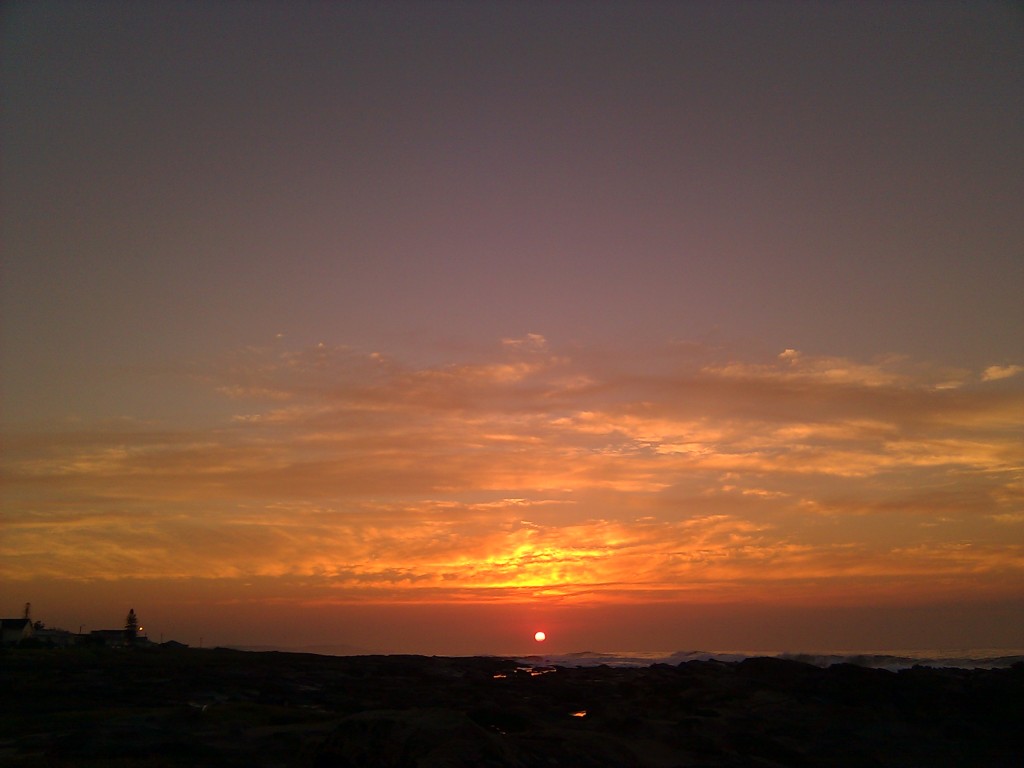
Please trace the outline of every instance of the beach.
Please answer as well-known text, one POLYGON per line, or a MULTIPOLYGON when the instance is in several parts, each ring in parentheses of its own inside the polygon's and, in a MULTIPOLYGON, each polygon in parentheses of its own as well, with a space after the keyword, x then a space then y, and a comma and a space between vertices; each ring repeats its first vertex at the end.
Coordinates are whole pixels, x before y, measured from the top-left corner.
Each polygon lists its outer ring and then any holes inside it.
POLYGON ((792 659, 752 657, 739 661, 698 660, 636 667, 546 665, 496 657, 343 656, 211 649, 6 649, 0 652, 0 681, 6 700, 0 733, 0 766, 203 766, 414 767, 467 766, 627 766, 669 768, 712 766, 1018 766, 1024 751, 1024 667, 969 669, 916 666, 894 672, 846 663, 822 667, 792 659))

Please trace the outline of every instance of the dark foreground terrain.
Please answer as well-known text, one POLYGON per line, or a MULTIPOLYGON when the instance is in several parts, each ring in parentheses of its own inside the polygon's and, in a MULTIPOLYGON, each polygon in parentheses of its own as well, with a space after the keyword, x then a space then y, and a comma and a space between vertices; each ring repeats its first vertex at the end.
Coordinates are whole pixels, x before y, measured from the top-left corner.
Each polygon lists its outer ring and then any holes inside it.
POLYGON ((307 766, 311 767, 570 766, 1008 766, 1024 766, 1024 665, 1002 670, 911 669, 897 673, 839 664, 827 669, 779 659, 752 659, 738 663, 698 662, 642 668, 521 668, 513 661, 492 658, 344 657, 210 650, 135 649, 118 651, 94 649, 0 651, 0 766, 307 766))

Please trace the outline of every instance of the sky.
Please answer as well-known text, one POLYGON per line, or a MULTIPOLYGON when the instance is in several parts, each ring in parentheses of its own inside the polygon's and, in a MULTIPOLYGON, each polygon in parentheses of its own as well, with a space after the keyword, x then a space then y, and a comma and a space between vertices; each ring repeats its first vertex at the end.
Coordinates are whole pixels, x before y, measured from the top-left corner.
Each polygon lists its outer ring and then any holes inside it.
POLYGON ((16 617, 30 601, 35 619, 77 631, 121 626, 131 606, 151 636, 198 643, 446 654, 537 652, 533 631, 547 631, 544 651, 1024 648, 1024 12, 1016 2, 39 2, 6 2, 0 12, 0 366, 0 614, 16 617))

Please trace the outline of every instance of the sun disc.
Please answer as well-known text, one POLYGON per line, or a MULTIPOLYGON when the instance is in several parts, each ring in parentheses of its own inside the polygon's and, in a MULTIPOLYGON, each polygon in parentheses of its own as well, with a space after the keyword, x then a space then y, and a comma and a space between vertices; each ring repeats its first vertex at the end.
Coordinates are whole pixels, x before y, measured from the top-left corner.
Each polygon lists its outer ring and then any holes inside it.
POLYGON ((546 639, 546 635, 544 631, 537 631, 534 636, 535 641, 542 642, 546 639))

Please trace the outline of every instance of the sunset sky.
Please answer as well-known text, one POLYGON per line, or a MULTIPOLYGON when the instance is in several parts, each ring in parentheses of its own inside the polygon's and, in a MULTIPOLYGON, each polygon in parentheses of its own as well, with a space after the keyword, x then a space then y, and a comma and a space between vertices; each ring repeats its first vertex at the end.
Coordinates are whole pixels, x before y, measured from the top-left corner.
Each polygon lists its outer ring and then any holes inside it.
POLYGON ((151 635, 207 645, 346 646, 367 652, 534 653, 533 631, 547 631, 546 651, 1024 647, 1024 10, 1014 2, 6 2, 0 14, 2 197, 0 615, 16 617, 30 600, 35 618, 73 630, 119 627, 132 606, 151 635))

